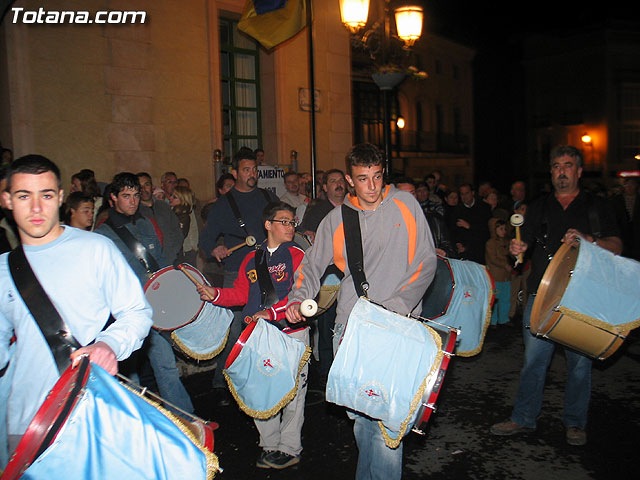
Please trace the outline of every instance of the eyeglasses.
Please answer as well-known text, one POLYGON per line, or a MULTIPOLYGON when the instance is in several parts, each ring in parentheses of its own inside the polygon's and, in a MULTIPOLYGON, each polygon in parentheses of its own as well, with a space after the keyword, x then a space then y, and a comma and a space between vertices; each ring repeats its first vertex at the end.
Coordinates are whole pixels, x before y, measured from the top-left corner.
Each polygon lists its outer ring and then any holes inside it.
POLYGON ((272 222, 276 222, 280 223, 285 226, 290 226, 294 228, 295 228, 299 225, 298 224, 296 221, 282 220, 271 219, 268 221, 272 222))

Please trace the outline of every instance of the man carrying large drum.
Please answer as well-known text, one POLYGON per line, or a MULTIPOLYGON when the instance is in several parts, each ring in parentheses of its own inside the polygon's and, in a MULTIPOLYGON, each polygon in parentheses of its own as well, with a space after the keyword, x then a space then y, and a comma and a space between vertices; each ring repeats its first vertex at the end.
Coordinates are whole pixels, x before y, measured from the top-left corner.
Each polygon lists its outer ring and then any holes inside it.
MULTIPOLYGON (((411 195, 392 186, 384 186, 384 156, 373 144, 361 144, 353 147, 347 156, 347 182, 355 191, 355 195, 348 195, 342 207, 332 210, 320 223, 313 247, 308 250, 296 274, 294 289, 290 295, 286 317, 291 322, 301 322, 300 304, 303 300, 315 298, 320 288, 320 280, 326 268, 333 263, 345 273, 338 296, 338 304, 334 337, 334 354, 343 335, 348 318, 363 289, 371 299, 400 314, 419 313, 421 300, 435 273, 436 257, 432 239, 426 220, 418 203, 411 195), (356 259, 347 243, 362 251, 361 258, 356 259), (358 224, 361 233, 360 238, 352 234, 358 224), (366 282, 359 281, 365 274, 366 282)), ((402 442, 395 449, 386 445, 381 428, 376 420, 353 411, 355 439, 359 450, 357 478, 393 480, 402 477, 402 442)))
MULTIPOLYGON (((514 256, 525 253, 531 256, 532 266, 528 284, 529 291, 534 293, 530 296, 523 315, 523 333, 525 349, 524 363, 511 419, 491 426, 491 433, 504 436, 535 430, 537 418, 541 410, 546 375, 555 347, 555 343, 535 336, 529 329, 532 322, 531 314, 536 297, 535 292, 541 293, 543 275, 550 261, 562 244, 578 246, 580 242, 590 242, 617 255, 621 253, 622 247, 614 214, 605 201, 582 190, 579 185, 579 179, 582 173, 583 157, 574 146, 557 146, 550 155, 551 179, 555 191, 532 203, 527 211, 526 221, 522 228, 522 240, 511 240, 510 253, 514 256)), ((566 430, 566 441, 571 445, 584 445, 587 440, 586 429, 588 407, 591 390, 591 371, 592 361, 589 357, 570 349, 565 349, 568 373, 563 419, 566 430)))
POLYGON ((70 352, 80 346, 71 356, 75 359, 83 355, 113 375, 118 371, 117 363, 140 348, 151 327, 151 309, 145 298, 137 278, 113 243, 99 235, 59 225, 59 208, 63 199, 59 168, 45 157, 29 155, 14 161, 8 176, 8 191, 2 192, 17 223, 22 246, 0 258, 0 384, 7 382, 10 387, 8 398, 0 398, 0 405, 9 407, 6 418, 8 424, 9 450, 13 450, 51 388, 71 362, 70 352), (47 297, 51 298, 52 310, 44 309, 47 297), (104 329, 111 313, 116 321, 104 329), (34 271, 35 276, 25 277, 24 271, 34 271), (32 295, 40 285, 44 293, 32 295), (28 286, 26 291, 16 285, 28 286))

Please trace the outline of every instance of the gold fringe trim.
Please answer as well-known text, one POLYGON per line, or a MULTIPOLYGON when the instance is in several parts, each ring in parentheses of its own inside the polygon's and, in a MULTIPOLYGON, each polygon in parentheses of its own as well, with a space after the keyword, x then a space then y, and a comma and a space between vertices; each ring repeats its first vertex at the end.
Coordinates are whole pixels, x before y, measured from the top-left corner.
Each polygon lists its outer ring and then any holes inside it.
MULTIPOLYGON (((485 315, 484 323, 480 340, 479 345, 474 350, 466 351, 456 351, 456 355, 462 357, 469 357, 474 356, 480 353, 483 347, 484 340, 489 326, 491 321, 492 312, 492 308, 487 308, 485 315)), ((488 305, 490 306, 492 303, 495 295, 493 289, 489 288, 489 292, 488 305)), ((485 266, 484 271, 485 275, 490 286, 492 283, 488 271, 485 266)))
POLYGON ((196 360, 210 360, 221 352, 222 352, 227 342, 230 330, 230 326, 227 331, 223 341, 218 348, 211 352, 205 353, 199 353, 195 352, 186 346, 178 336, 175 330, 171 332, 171 338, 174 343, 186 354, 192 358, 196 360))
POLYGON ((421 404, 428 381, 431 376, 439 371, 444 354, 442 350, 442 338, 432 328, 420 322, 420 324, 428 330, 437 344, 438 352, 430 370, 423 380, 418 390, 414 396, 411 402, 408 415, 402 423, 400 429, 396 438, 391 437, 388 432, 382 421, 378 421, 378 425, 381 431, 386 446, 392 449, 396 449, 400 444, 408 429, 410 420, 420 404, 421 404))
POLYGON ((210 451, 195 437, 193 433, 177 416, 166 409, 158 402, 147 397, 128 385, 121 383, 121 385, 154 407, 174 424, 205 456, 206 462, 206 479, 211 480, 215 477, 216 473, 220 470, 219 465, 219 461, 216 455, 210 451))
POLYGON ((588 324, 608 332, 614 335, 625 335, 627 331, 640 327, 640 319, 620 325, 613 325, 605 322, 598 319, 559 305, 558 309, 562 314, 567 315, 588 324))
POLYGON ((305 346, 305 350, 300 360, 294 386, 274 407, 268 410, 264 411, 255 410, 248 407, 238 394, 232 382, 225 369, 223 372, 224 377, 229 387, 231 394, 238 404, 242 411, 251 417, 264 420, 269 418, 276 414, 296 396, 299 383, 299 377, 303 367, 309 361, 311 354, 311 350, 310 346, 305 346))

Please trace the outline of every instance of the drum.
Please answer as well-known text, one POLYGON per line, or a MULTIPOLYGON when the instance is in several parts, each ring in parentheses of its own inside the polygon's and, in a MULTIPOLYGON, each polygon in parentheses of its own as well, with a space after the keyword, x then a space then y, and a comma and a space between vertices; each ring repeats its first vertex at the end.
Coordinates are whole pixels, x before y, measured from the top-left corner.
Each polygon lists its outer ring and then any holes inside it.
POLYGON ((260 419, 270 418, 291 401, 296 395, 300 373, 310 357, 311 349, 303 342, 284 333, 275 326, 263 319, 258 319, 247 326, 232 349, 227 359, 223 373, 231 392, 241 409, 249 416, 260 419))
POLYGON ((309 238, 305 235, 301 233, 297 232, 295 232, 293 241, 305 251, 312 246, 312 244, 309 238))
MULTIPOLYGON (((158 271, 148 280, 144 287, 145 295, 153 309, 153 327, 160 331, 170 332, 170 337, 175 347, 190 357, 199 360, 207 360, 212 358, 222 351, 226 343, 230 326, 233 319, 232 311, 201 300, 195 286, 185 273, 173 267, 169 266, 158 271)), ((188 264, 181 264, 198 283, 209 284, 200 271, 188 264)))
POLYGON ((438 323, 460 330, 456 351, 456 355, 467 357, 480 353, 491 318, 491 309, 494 298, 494 287, 492 278, 485 266, 471 261, 451 259, 438 256, 436 272, 434 279, 424 295, 423 300, 421 317, 431 320, 437 319, 438 323))
POLYGON ((349 317, 343 337, 329 372, 326 390, 326 400, 343 406, 380 421, 386 446, 396 448, 414 423, 428 387, 436 385, 443 357, 442 338, 436 331, 420 321, 388 310, 383 306, 361 297, 356 303, 349 317))
POLYGON ((332 264, 327 269, 321 279, 321 286, 318 294, 316 300, 318 307, 317 315, 320 315, 330 309, 335 302, 341 285, 341 280, 344 275, 332 264))
POLYGON ((146 478, 163 479, 186 478, 211 479, 219 469, 217 457, 213 453, 213 431, 210 425, 198 419, 199 425, 191 425, 185 420, 181 420, 119 382, 101 368, 84 358, 77 368, 70 367, 64 372, 39 409, 8 463, 2 479, 14 479, 20 477, 26 479, 60 478, 89 479, 125 478, 129 480, 146 478), (204 446, 208 441, 210 449, 204 446))
POLYGON ((412 431, 424 436, 423 425, 429 421, 432 413, 436 411, 436 402, 439 395, 450 360, 454 353, 458 334, 458 330, 443 325, 438 327, 432 324, 435 331, 440 335, 442 342, 441 342, 443 353, 438 370, 437 374, 430 377, 422 398, 422 402, 418 410, 418 413, 413 425, 412 431))
POLYGON ((549 264, 540 283, 531 313, 531 332, 566 346, 593 358, 603 360, 612 355, 623 343, 630 330, 640 325, 640 288, 638 282, 640 275, 640 262, 616 255, 588 242, 580 242, 579 247, 562 244, 549 264))

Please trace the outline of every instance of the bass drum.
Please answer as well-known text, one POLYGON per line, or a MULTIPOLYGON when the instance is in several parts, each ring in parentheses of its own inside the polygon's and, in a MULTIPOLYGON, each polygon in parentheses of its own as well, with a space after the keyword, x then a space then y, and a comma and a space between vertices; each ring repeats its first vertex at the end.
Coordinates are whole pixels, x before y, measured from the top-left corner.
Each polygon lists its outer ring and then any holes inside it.
POLYGON ((66 478, 80 479, 115 478, 139 479, 152 477, 156 479, 193 478, 205 479, 213 477, 218 470, 218 459, 213 453, 213 431, 216 426, 195 417, 192 422, 174 416, 134 390, 131 386, 123 385, 101 368, 92 364, 85 356, 76 369, 70 366, 61 376, 34 417, 11 457, 2 476, 2 480, 25 479, 66 478))

